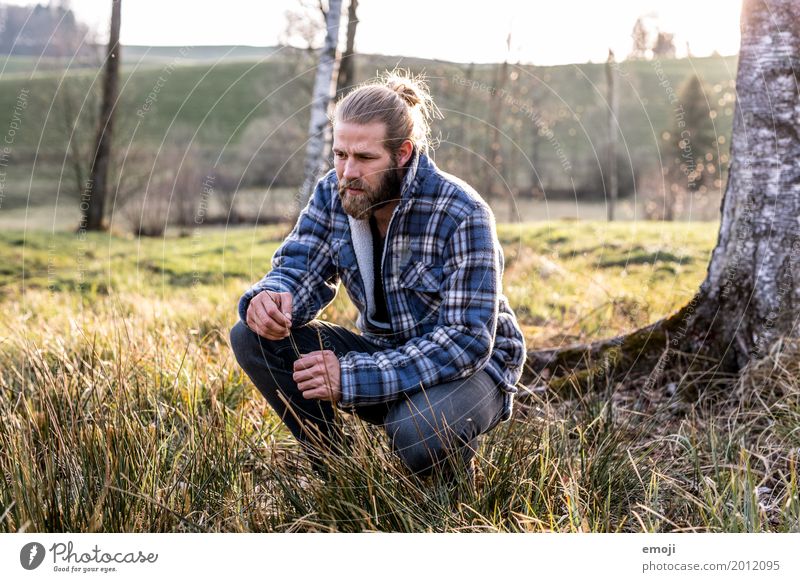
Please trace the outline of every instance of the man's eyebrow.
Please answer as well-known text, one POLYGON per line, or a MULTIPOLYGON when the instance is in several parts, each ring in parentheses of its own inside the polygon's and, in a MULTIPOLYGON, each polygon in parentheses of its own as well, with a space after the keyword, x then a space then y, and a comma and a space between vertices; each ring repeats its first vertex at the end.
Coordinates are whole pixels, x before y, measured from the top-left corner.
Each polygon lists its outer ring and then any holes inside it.
MULTIPOLYGON (((369 150, 357 150, 352 152, 352 155, 356 156, 367 157, 376 157, 374 158, 381 157, 379 153, 369 150)), ((332 150, 335 153, 347 153, 342 149, 337 147, 333 147, 332 150)))

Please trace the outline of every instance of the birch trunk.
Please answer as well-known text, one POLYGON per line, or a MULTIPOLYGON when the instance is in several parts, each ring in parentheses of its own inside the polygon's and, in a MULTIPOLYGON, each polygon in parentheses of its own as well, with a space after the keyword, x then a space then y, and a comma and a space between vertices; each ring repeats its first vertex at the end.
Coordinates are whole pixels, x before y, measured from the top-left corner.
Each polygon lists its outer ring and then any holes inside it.
POLYGON ((338 43, 341 14, 342 0, 330 0, 329 7, 326 17, 326 36, 319 58, 312 95, 309 128, 309 138, 306 149, 306 155, 304 167, 304 180, 302 188, 302 201, 308 200, 319 177, 319 173, 324 166, 326 144, 328 140, 329 127, 328 110, 332 98, 335 94, 336 66, 336 55, 338 43))
POLYGON ((800 99, 798 92, 800 72, 800 0, 746 0, 743 5, 741 46, 736 86, 737 96, 731 148, 731 165, 727 187, 722 203, 720 233, 689 327, 688 347, 718 354, 739 368, 753 356, 763 355, 781 336, 797 336, 800 307, 800 99))

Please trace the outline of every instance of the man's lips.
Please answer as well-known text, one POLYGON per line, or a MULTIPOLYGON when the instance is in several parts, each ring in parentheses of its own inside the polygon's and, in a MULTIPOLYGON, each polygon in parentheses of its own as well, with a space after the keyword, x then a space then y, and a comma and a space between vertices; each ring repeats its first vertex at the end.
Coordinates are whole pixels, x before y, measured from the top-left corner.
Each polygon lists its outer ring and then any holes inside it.
POLYGON ((352 188, 348 188, 346 189, 349 193, 359 195, 363 193, 363 190, 359 189, 352 188))

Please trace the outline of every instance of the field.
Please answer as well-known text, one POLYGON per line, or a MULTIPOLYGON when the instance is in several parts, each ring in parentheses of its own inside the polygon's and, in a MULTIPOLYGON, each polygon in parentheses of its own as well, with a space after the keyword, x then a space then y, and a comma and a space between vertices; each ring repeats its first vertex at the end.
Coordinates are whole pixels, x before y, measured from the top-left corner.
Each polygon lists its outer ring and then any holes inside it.
MULTIPOLYGON (((295 188, 300 184, 314 66, 308 55, 294 50, 192 47, 182 54, 175 47, 130 47, 124 50, 115 132, 115 165, 125 177, 123 185, 144 175, 150 182, 174 169, 173 155, 198 166, 203 175, 224 170, 239 187, 295 188)), ((541 220, 543 201, 531 197, 540 191, 547 203, 591 205, 593 211, 581 218, 602 218, 606 182, 604 160, 608 122, 603 64, 591 63, 550 67, 511 65, 506 82, 499 88, 496 65, 477 65, 374 55, 357 56, 357 78, 362 81, 396 65, 427 75, 429 87, 444 117, 434 123, 433 134, 437 141, 436 164, 470 182, 488 198, 492 186, 499 204, 512 197, 519 202, 516 214, 497 213, 506 220, 541 220), (503 166, 495 168, 486 158, 496 94, 503 90, 498 117, 503 166)), ((93 146, 99 86, 98 68, 86 66, 58 69, 59 61, 0 56, 0 132, 7 134, 13 119, 16 125, 0 189, 0 222, 9 212, 32 211, 36 216, 77 207, 80 191, 73 176, 74 150, 87 151, 93 146)), ((661 189, 646 184, 645 174, 661 170, 663 148, 676 123, 675 107, 668 99, 695 73, 705 82, 701 109, 714 110, 713 137, 723 137, 723 142, 709 144, 697 137, 697 150, 709 147, 718 181, 701 200, 678 212, 680 219, 714 220, 727 171, 728 145, 733 111, 735 56, 658 62, 635 61, 620 63, 619 158, 620 185, 631 208, 635 168, 638 197, 664 198, 661 189)), ((546 218, 575 217, 575 212, 559 212, 546 218)), ((175 195, 198 196, 199 186, 175 195)), ((60 220, 50 220, 59 228, 72 228, 60 220)), ((620 216, 629 217, 634 213, 623 209, 620 216)))
MULTIPOLYGON (((91 234, 83 238, 64 232, 5 232, 0 235, 0 471, 0 531, 800 531, 796 461, 800 445, 800 390, 797 346, 786 345, 737 377, 684 375, 677 357, 664 379, 629 378, 610 385, 600 378, 590 392, 572 395, 535 391, 518 407, 516 416, 484 438, 480 453, 476 489, 452 496, 442 484, 408 477, 377 431, 349 420, 355 448, 344 457, 330 459, 334 476, 328 482, 314 478, 294 442, 235 363, 226 340, 240 292, 263 273, 287 227, 188 230, 183 237, 140 239, 91 234)), ((608 336, 653 321, 686 302, 702 279, 716 232, 715 223, 687 224, 553 221, 499 226, 506 257, 505 290, 524 327, 529 346, 547 346, 608 336)), ((324 316, 343 325, 352 325, 356 310, 341 291, 324 316)))

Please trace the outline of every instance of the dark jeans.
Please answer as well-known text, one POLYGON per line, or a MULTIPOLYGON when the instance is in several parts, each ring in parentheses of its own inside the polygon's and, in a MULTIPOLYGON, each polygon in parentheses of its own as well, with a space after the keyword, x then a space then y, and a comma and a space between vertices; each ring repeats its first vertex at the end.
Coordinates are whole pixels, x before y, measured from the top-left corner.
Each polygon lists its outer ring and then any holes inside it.
MULTIPOLYGON (((355 407, 355 413, 365 421, 385 428, 394 450, 413 473, 424 476, 443 466, 452 467, 461 461, 468 469, 478 447, 478 437, 493 428, 499 421, 503 408, 503 394, 487 374, 481 371, 468 378, 442 384, 401 396, 397 401, 355 407)), ((293 364, 297 357, 294 346, 289 338, 275 341, 260 337, 240 321, 231 329, 231 345, 238 362, 281 419, 310 455, 313 463, 318 466, 317 456, 323 445, 329 449, 343 435, 337 412, 331 402, 304 399, 292 377, 293 364)), ((382 349, 364 338, 342 327, 319 320, 314 320, 303 326, 291 330, 291 337, 301 354, 319 350, 333 350, 339 358, 351 351, 374 353, 382 349)))

